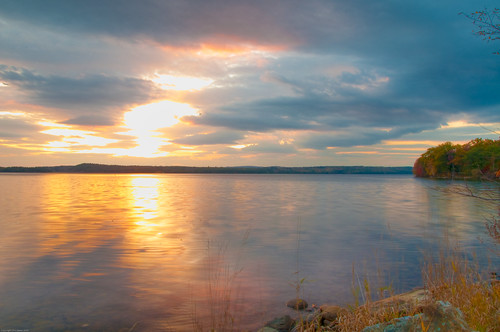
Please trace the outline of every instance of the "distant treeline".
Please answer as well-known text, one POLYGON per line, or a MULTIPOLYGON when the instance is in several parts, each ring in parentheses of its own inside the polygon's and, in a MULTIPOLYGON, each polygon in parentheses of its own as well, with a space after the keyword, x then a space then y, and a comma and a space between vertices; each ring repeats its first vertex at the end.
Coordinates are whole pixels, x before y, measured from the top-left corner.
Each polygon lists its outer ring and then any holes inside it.
POLYGON ((328 166, 306 167, 282 167, 278 166, 266 167, 199 167, 177 166, 136 166, 114 165, 108 165, 88 163, 85 163, 74 166, 55 166, 33 167, 0 167, 0 172, 18 172, 41 173, 104 173, 109 174, 138 173, 198 173, 241 174, 412 174, 412 167, 380 167, 358 166, 328 166))
POLYGON ((413 169, 413 173, 418 177, 451 178, 489 178, 491 179, 500 177, 500 140, 483 139, 477 138, 463 145, 446 142, 435 147, 430 148, 416 160, 413 169))

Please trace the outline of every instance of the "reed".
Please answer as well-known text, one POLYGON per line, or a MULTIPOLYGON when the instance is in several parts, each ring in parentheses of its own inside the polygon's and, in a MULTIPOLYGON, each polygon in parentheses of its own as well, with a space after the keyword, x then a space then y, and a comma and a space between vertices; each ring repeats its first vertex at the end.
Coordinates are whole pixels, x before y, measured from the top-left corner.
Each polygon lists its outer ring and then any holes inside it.
POLYGON ((454 306, 460 309, 464 315, 465 319, 471 328, 478 331, 500 331, 500 281, 496 280, 496 272, 481 271, 477 263, 464 257, 457 252, 453 252, 446 255, 442 255, 435 261, 429 259, 423 269, 424 283, 429 292, 429 296, 434 300, 440 299, 449 302, 454 306))
POLYGON ((230 265, 226 263, 225 257, 228 247, 228 243, 219 244, 214 246, 210 241, 207 241, 207 255, 205 262, 204 270, 206 274, 205 283, 205 293, 206 297, 202 307, 199 312, 196 301, 193 301, 192 322, 193 331, 219 331, 223 332, 228 331, 233 331, 235 327, 235 315, 232 309, 233 294, 234 282, 238 275, 239 271, 233 270, 230 265))
POLYGON ((214 243, 208 239, 207 244, 204 270, 205 273, 205 289, 206 299, 202 302, 203 306, 198 311, 197 301, 192 299, 193 304, 191 316, 192 330, 200 332, 207 331, 227 332, 239 330, 239 320, 242 316, 242 312, 238 312, 238 307, 235 302, 235 294, 238 290, 238 277, 244 268, 241 265, 243 253, 247 243, 251 229, 246 230, 240 243, 235 252, 234 262, 229 264, 227 256, 230 244, 229 241, 221 243, 214 243))

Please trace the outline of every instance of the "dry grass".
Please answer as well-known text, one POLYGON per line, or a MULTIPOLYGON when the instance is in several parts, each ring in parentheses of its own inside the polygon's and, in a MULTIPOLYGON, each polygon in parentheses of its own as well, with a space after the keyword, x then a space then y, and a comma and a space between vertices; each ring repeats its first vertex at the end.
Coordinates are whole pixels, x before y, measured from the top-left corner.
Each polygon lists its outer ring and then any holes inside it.
MULTIPOLYGON (((422 313, 429 315, 428 311, 435 306, 436 301, 448 302, 462 312, 465 320, 471 329, 477 331, 500 331, 500 281, 491 279, 491 275, 487 272, 481 272, 478 265, 460 255, 458 250, 441 255, 436 259, 427 258, 422 270, 425 287, 425 296, 418 299, 396 296, 373 302, 370 296, 371 292, 369 282, 356 280, 357 286, 353 294, 365 300, 364 304, 347 308, 339 314, 335 325, 325 326, 320 324, 316 321, 302 324, 296 331, 330 331, 343 332, 362 331, 365 327, 385 322, 389 322, 396 318, 407 316, 412 316, 422 313)), ((426 332, 426 327, 422 324, 421 330, 426 332)))
POLYGON ((239 287, 238 278, 243 269, 242 264, 242 260, 249 236, 251 232, 250 227, 244 233, 239 245, 229 251, 230 242, 214 243, 207 241, 205 264, 203 268, 205 275, 205 290, 201 302, 192 299, 193 304, 191 316, 191 320, 192 330, 197 332, 210 331, 224 332, 235 331, 239 331, 240 319, 243 315, 240 310, 237 304, 238 293, 239 287), (228 259, 227 254, 231 252, 235 256, 231 259, 228 259), (197 303, 201 304, 200 308, 197 307, 197 303))
POLYGON ((205 272, 206 270, 206 302, 204 305, 205 317, 201 318, 195 303, 194 304, 192 315, 192 325, 193 331, 217 331, 224 332, 237 330, 237 320, 238 314, 234 310, 234 299, 235 281, 241 270, 226 263, 225 257, 228 247, 227 243, 220 245, 214 247, 209 241, 207 245, 207 254, 205 272))
POLYGON ((460 309, 464 315, 465 319, 471 328, 478 331, 500 331, 500 282, 496 280, 492 280, 488 272, 481 272, 477 265, 460 256, 456 253, 452 253, 446 256, 441 256, 437 262, 433 262, 429 260, 424 269, 424 281, 429 292, 430 297, 435 300, 441 300, 449 302, 454 306, 460 309))
POLYGON ((396 318, 407 316, 412 316, 421 313, 424 306, 427 302, 427 299, 423 301, 419 301, 412 299, 408 300, 395 296, 382 300, 373 302, 370 300, 361 306, 351 307, 339 315, 336 325, 331 327, 330 331, 337 331, 341 332, 354 331, 360 331, 365 327, 385 322, 389 322, 396 318))

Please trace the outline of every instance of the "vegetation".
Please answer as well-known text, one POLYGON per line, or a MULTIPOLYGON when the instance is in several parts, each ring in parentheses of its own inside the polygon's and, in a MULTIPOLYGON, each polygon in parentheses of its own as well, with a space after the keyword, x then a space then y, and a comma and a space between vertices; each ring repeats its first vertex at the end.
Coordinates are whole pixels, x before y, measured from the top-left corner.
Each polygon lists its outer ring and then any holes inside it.
POLYGON ((11 167, 0 167, 0 172, 18 172, 41 173, 102 173, 111 174, 140 173, 195 173, 218 174, 411 174, 411 167, 377 167, 355 166, 328 166, 306 167, 282 167, 278 166, 264 167, 254 167, 250 166, 240 167, 200 167, 178 166, 148 166, 126 165, 109 165, 88 163, 85 163, 73 166, 50 166, 28 167, 13 166, 11 167))
MULTIPOLYGON (((377 324, 392 323, 399 318, 411 316, 417 316, 418 327, 414 326, 416 331, 435 331, 436 324, 441 324, 440 319, 443 319, 437 309, 436 305, 437 301, 451 304, 455 308, 459 309, 470 329, 476 331, 500 331, 500 281, 493 272, 490 276, 479 268, 474 262, 467 259, 456 250, 439 255, 436 259, 428 257, 422 269, 424 284, 424 289, 372 302, 370 284, 365 280, 361 290, 364 294, 365 302, 360 305, 339 310, 336 320, 327 324, 322 323, 320 317, 314 320, 300 320, 299 326, 293 331, 329 331, 344 332, 360 331, 369 326, 373 326, 377 324)), ((399 329, 386 329, 394 332, 399 329)))
POLYGON ((499 313, 500 303, 500 281, 496 279, 496 273, 492 272, 491 277, 481 272, 478 266, 457 254, 455 251, 446 255, 442 255, 435 264, 429 258, 424 271, 424 281, 432 299, 443 299, 461 310, 465 319, 471 328, 477 331, 500 331, 500 317, 499 313))
POLYGON ((496 177, 500 177, 500 140, 494 140, 477 138, 463 145, 446 142, 435 147, 430 148, 416 160, 413 169, 413 173, 418 177, 449 178, 461 177, 466 178, 487 178, 492 179, 496 177))

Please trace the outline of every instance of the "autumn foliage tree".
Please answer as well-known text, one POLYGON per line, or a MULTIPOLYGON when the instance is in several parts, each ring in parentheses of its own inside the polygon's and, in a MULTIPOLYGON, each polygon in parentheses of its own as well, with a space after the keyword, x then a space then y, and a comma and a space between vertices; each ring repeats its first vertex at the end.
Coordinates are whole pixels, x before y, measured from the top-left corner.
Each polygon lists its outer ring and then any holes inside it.
POLYGON ((434 147, 430 148, 416 160, 413 169, 413 173, 418 177, 452 178, 457 177, 480 178, 491 178, 500 177, 500 140, 494 140, 477 138, 463 145, 446 142, 434 147))

